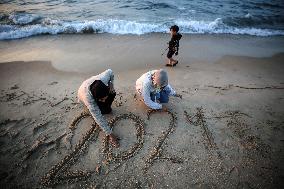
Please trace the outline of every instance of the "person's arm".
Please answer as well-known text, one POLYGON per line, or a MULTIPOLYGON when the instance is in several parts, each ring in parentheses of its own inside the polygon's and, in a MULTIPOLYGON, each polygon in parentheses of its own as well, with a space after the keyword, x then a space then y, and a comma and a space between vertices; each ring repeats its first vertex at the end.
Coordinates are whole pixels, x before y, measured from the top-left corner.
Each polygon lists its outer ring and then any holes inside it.
POLYGON ((144 101, 144 102, 149 108, 154 109, 162 109, 162 105, 151 100, 149 87, 146 85, 144 85, 141 92, 142 93, 142 97, 144 101))
POLYGON ((169 50, 174 50, 175 44, 174 40, 172 38, 169 42, 169 50))
POLYGON ((176 94, 175 90, 170 86, 170 85, 169 83, 166 87, 166 90, 169 90, 170 93, 168 94, 171 96, 175 96, 176 94))
POLYGON ((115 93, 114 84, 114 75, 112 70, 110 69, 108 69, 108 75, 109 73, 108 77, 109 75, 108 85, 111 93, 115 93))
POLYGON ((94 99, 90 98, 89 97, 86 103, 85 101, 85 104, 87 107, 92 116, 95 121, 100 127, 104 132, 107 136, 108 135, 112 134, 112 131, 108 124, 106 120, 101 113, 100 109, 99 108, 95 102, 94 99))
POLYGON ((170 92, 169 95, 181 98, 182 100, 182 95, 176 93, 176 92, 170 85, 169 83, 167 86, 167 88, 170 92))
POLYGON ((108 83, 109 89, 110 89, 110 93, 114 93, 113 94, 115 93, 114 84, 114 77, 113 73, 110 77, 110 79, 108 83))
POLYGON ((114 74, 112 70, 110 69, 107 70, 109 75, 108 74, 109 78, 110 79, 108 79, 110 83, 114 84, 114 74))
POLYGON ((115 92, 114 85, 111 80, 110 82, 109 80, 109 85, 108 83, 109 87, 110 93, 114 94, 115 92))

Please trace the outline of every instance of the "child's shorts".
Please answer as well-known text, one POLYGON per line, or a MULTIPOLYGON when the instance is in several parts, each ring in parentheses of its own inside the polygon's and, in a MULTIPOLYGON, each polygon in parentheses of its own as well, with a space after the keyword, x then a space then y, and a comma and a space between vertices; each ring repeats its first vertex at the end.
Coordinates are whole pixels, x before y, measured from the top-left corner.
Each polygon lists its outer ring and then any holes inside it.
POLYGON ((169 59, 173 57, 171 56, 173 56, 175 52, 171 50, 169 50, 167 54, 167 58, 169 58, 169 59))

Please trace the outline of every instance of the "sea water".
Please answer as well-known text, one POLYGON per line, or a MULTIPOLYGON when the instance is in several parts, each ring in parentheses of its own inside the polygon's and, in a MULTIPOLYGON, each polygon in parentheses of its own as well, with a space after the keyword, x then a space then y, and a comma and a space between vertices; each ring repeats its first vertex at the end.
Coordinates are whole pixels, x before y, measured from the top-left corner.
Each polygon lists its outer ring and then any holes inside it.
POLYGON ((46 34, 56 35, 66 33, 101 33, 124 34, 131 34, 140 35, 155 32, 168 32, 170 26, 175 24, 179 26, 181 33, 198 34, 241 34, 261 36, 284 35, 284 0, 180 0, 115 0, 111 1, 101 0, 6 0, 0 0, 0 40, 14 39, 46 34))

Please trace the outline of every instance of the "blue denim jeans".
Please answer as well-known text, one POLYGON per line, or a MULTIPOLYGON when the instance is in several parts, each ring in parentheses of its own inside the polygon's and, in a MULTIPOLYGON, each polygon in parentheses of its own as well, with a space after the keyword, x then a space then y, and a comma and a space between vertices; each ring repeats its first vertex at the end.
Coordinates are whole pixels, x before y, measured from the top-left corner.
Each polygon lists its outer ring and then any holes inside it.
POLYGON ((152 102, 153 101, 155 101, 155 97, 157 101, 158 99, 160 103, 168 103, 169 99, 170 89, 169 89, 166 87, 158 93, 152 93, 150 94, 152 102))

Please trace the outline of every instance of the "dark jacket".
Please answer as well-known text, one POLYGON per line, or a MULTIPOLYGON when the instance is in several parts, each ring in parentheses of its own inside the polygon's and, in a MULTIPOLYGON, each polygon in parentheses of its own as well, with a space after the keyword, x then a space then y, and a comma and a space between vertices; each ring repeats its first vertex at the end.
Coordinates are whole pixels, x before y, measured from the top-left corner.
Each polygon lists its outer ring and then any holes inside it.
POLYGON ((170 51, 174 51, 174 52, 178 51, 179 45, 179 40, 180 40, 182 36, 180 33, 176 33, 178 34, 172 36, 171 40, 169 42, 169 49, 170 51))

